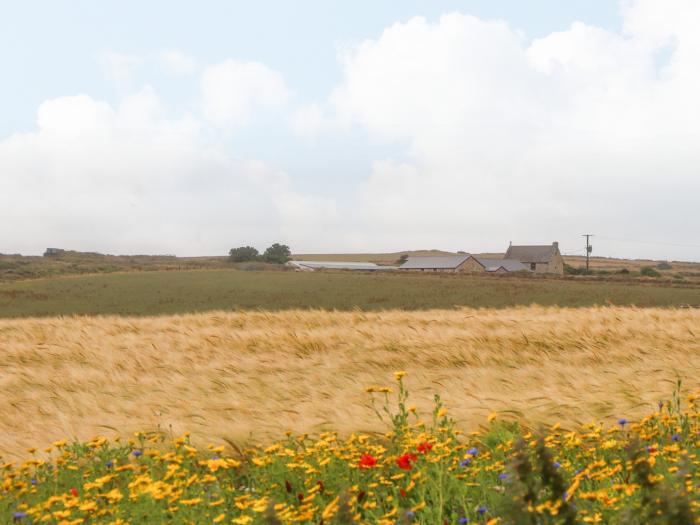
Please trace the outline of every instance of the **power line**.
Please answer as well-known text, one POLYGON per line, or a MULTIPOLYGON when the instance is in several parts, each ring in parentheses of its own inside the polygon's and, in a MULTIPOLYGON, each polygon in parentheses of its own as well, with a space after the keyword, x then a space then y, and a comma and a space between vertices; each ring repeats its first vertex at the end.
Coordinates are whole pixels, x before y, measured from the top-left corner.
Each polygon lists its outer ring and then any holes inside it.
POLYGON ((626 239, 614 238, 599 236, 599 239, 604 240, 619 242, 638 243, 642 244, 670 246, 679 247, 696 248, 700 248, 700 245, 691 244, 673 243, 666 242, 660 241, 650 241, 640 240, 626 239))

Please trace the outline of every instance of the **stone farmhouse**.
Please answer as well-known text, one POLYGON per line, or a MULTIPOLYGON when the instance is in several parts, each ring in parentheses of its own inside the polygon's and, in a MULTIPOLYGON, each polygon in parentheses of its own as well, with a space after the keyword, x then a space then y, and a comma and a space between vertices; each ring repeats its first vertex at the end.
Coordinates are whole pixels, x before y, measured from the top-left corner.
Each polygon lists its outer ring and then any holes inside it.
POLYGON ((510 245, 505 255, 505 259, 514 259, 519 261, 527 267, 531 271, 538 273, 547 273, 563 275, 564 271, 564 263, 559 249, 558 242, 553 242, 552 245, 546 245, 522 246, 510 245))
POLYGON ((522 271, 541 273, 563 274, 563 260, 558 247, 558 243, 554 241, 553 245, 535 246, 518 246, 510 245, 503 259, 492 259, 479 257, 468 254, 445 256, 410 256, 405 263, 400 266, 400 270, 419 272, 468 273, 506 273, 522 271))

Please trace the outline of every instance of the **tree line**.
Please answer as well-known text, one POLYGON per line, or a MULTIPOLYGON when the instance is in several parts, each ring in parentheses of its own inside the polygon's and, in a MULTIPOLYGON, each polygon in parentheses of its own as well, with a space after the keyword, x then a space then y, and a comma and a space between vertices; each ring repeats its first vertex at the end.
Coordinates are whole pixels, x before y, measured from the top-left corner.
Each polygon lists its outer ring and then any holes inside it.
POLYGON ((240 262, 259 261, 277 264, 283 264, 287 262, 291 259, 291 253, 290 248, 286 245, 275 243, 264 251, 261 255, 256 248, 249 246, 244 246, 233 248, 229 251, 229 261, 234 262, 240 262))

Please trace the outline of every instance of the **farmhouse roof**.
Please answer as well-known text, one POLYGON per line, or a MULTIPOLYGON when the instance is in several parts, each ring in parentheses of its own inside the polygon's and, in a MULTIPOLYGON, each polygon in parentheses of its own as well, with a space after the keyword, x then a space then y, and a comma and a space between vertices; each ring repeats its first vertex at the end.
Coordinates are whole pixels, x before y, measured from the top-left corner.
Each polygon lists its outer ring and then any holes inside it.
POLYGON ((550 245, 541 245, 519 246, 513 245, 509 246, 504 258, 507 259, 514 259, 523 263, 549 263, 557 252, 558 248, 556 243, 550 245))
POLYGON ((453 269, 459 266, 472 256, 468 254, 461 254, 463 255, 445 256, 409 256, 406 262, 399 267, 402 269, 453 269))
POLYGON ((494 272, 503 267, 506 271, 511 272, 526 270, 528 269, 520 261, 513 259, 493 259, 477 258, 477 261, 483 266, 487 272, 494 272))

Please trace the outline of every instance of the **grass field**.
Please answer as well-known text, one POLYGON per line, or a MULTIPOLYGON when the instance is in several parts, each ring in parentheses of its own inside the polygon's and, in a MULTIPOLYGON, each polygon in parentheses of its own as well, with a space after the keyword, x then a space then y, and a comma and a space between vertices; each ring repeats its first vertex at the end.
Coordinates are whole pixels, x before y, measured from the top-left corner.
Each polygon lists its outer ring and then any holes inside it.
POLYGON ((601 281, 587 282, 575 280, 476 276, 395 274, 315 273, 268 271, 254 272, 217 270, 191 271, 159 271, 79 276, 8 283, 0 283, 0 317, 48 316, 78 314, 152 315, 197 312, 213 310, 256 309, 278 310, 299 308, 351 310, 355 308, 371 311, 390 309, 422 310, 460 306, 497 308, 532 304, 580 307, 609 304, 652 307, 692 305, 700 305, 700 287, 684 284, 601 281))
POLYGON ((0 320, 0 373, 0 454, 21 454, 24 449, 64 438, 87 439, 98 433, 111 435, 170 428, 176 433, 191 431, 196 442, 239 442, 276 436, 289 429, 299 432, 330 430, 344 432, 380 429, 367 403, 364 387, 384 383, 394 369, 408 370, 407 383, 419 408, 430 408, 433 393, 440 392, 461 428, 474 429, 492 411, 533 423, 558 421, 567 426, 598 420, 632 419, 654 408, 658 400, 668 398, 678 377, 691 389, 700 385, 700 310, 610 308, 567 309, 534 307, 500 310, 433 310, 422 312, 333 312, 311 311, 215 313, 186 316, 143 318, 63 318, 0 320))

